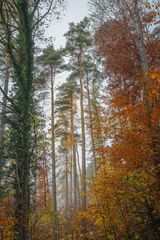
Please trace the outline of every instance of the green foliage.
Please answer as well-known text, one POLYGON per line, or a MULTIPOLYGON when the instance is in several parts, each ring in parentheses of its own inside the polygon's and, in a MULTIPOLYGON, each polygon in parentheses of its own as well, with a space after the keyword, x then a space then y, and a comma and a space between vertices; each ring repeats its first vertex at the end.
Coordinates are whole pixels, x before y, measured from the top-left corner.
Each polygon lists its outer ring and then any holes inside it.
POLYGON ((57 68, 61 65, 62 65, 63 60, 62 58, 64 50, 62 48, 58 50, 55 50, 53 44, 52 44, 47 47, 48 48, 43 49, 42 55, 37 58, 37 60, 38 62, 43 64, 45 66, 53 66, 57 71, 57 68))
POLYGON ((74 55, 78 54, 79 50, 79 49, 89 47, 92 45, 92 40, 91 35, 89 31, 89 19, 85 17, 81 22, 77 24, 73 23, 70 23, 69 27, 69 31, 63 36, 65 36, 67 41, 66 46, 66 50, 69 54, 74 55))

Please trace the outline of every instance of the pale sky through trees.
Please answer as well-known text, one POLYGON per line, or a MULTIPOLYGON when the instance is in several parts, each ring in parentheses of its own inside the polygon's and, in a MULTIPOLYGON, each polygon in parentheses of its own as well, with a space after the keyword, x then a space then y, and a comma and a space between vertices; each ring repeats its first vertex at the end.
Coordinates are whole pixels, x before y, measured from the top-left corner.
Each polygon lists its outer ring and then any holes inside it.
MULTIPOLYGON (((88 0, 65 0, 65 7, 64 11, 61 16, 61 20, 53 20, 52 18, 50 25, 48 29, 46 29, 46 33, 45 34, 47 38, 48 38, 52 37, 54 40, 54 44, 55 48, 60 48, 61 46, 64 47, 65 45, 65 38, 63 35, 68 31, 69 27, 69 23, 72 22, 77 23, 83 19, 88 13, 88 0)), ((68 73, 64 72, 62 73, 57 75, 56 80, 56 85, 60 83, 65 80, 68 75, 68 73)))
POLYGON ((77 23, 78 22, 82 20, 86 15, 87 17, 88 9, 88 0, 67 0, 65 6, 66 4, 66 8, 64 11, 64 15, 60 21, 55 21, 57 20, 52 21, 50 26, 46 31, 46 36, 49 37, 53 37, 54 40, 55 38, 54 44, 56 48, 58 48, 65 45, 65 37, 63 36, 68 30, 68 23, 73 22, 77 23))
MULTIPOLYGON (((65 38, 63 35, 68 31, 69 27, 69 23, 72 22, 77 23, 83 19, 88 13, 88 0, 66 0, 65 3, 65 7, 64 11, 61 16, 61 20, 51 20, 49 28, 47 29, 46 30, 45 34, 47 38, 48 38, 52 37, 54 40, 54 44, 55 48, 60 48, 61 46, 64 47, 65 45, 65 38)), ((61 83, 65 81, 69 73, 67 72, 63 72, 59 74, 57 74, 56 78, 56 82, 55 86, 59 86, 61 83)), ((44 103, 45 113, 46 111, 49 118, 50 116, 50 105, 46 105, 46 103, 44 103)))

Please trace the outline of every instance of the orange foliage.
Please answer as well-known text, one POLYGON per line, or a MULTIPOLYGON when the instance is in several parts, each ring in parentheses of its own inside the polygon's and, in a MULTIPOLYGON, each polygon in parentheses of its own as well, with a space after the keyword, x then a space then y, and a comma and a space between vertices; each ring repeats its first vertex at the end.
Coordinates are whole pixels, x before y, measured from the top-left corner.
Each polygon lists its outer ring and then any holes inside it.
POLYGON ((14 235, 13 230, 15 223, 15 218, 13 216, 13 203, 12 203, 10 198, 5 198, 4 200, 0 202, 0 240, 12 240, 14 239, 14 235))
MULTIPOLYGON (((105 157, 101 157, 97 177, 89 194, 92 200, 87 210, 82 216, 87 219, 89 228, 88 231, 93 233, 94 237, 90 239, 159 239, 160 230, 159 218, 160 214, 159 199, 160 195, 159 186, 159 168, 158 161, 160 154, 160 132, 159 128, 160 114, 160 91, 159 52, 160 46, 160 41, 153 39, 150 35, 150 40, 146 46, 149 67, 150 69, 145 80, 142 73, 142 69, 134 31, 128 21, 110 21, 100 27, 95 37, 98 51, 101 56, 103 56, 105 68, 108 75, 108 83, 106 89, 107 96, 103 96, 105 105, 101 112, 103 119, 102 131, 104 136, 105 143, 101 148, 105 157), (144 101, 144 82, 147 78, 147 94, 151 109, 148 110, 144 101), (150 119, 151 123, 148 122, 148 112, 150 119)), ((151 15, 147 15, 143 20, 143 26, 155 17, 151 15)))

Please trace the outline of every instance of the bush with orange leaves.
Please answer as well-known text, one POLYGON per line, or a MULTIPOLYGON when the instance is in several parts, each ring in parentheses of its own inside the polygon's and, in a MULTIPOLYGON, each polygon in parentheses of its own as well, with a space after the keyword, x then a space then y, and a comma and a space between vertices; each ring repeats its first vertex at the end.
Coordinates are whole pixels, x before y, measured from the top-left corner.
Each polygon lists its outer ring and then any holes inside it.
POLYGON ((14 238, 14 234, 13 230, 15 223, 15 218, 13 216, 13 204, 10 198, 8 197, 4 199, 0 202, 0 240, 13 240, 14 238))
POLYGON ((159 239, 159 220, 160 209, 158 200, 160 195, 154 187, 157 183, 155 177, 144 169, 140 168, 134 169, 127 171, 119 166, 108 162, 103 162, 99 170, 96 181, 94 183, 90 192, 88 193, 91 201, 88 206, 87 211, 80 214, 80 218, 86 219, 88 239, 108 240, 117 239, 121 240, 128 239, 126 240, 143 239, 159 239))

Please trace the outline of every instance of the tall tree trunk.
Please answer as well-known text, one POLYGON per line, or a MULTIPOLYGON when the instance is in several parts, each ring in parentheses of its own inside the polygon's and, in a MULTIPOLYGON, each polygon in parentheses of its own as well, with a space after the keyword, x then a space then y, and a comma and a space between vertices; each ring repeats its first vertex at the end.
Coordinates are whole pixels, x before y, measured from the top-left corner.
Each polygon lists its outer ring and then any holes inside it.
POLYGON ((31 145, 31 120, 30 115, 33 108, 32 100, 33 88, 33 47, 32 30, 32 26, 28 6, 28 0, 23 0, 21 1, 17 1, 17 7, 21 20, 21 25, 19 30, 20 36, 19 34, 20 42, 19 48, 20 54, 18 63, 14 62, 16 61, 12 54, 12 50, 10 45, 9 48, 10 54, 14 68, 15 74, 15 79, 17 83, 16 95, 17 101, 18 109, 20 109, 21 116, 18 117, 17 122, 17 126, 14 130, 17 137, 17 142, 14 147, 15 148, 17 168, 17 174, 16 185, 16 190, 15 194, 16 198, 16 239, 21 240, 28 240, 29 236, 29 215, 30 195, 30 191, 29 187, 30 183, 30 173, 31 153, 30 151, 32 146, 31 145), (18 65, 19 62, 22 65, 18 65))
MULTIPOLYGON (((65 193, 65 235, 69 234, 68 233, 69 223, 68 219, 69 213, 69 173, 68 158, 68 151, 66 148, 65 153, 65 188, 66 186, 65 193)), ((67 125, 66 127, 66 133, 67 131, 67 125)))
POLYGON ((70 185, 69 189, 71 190, 69 190, 70 194, 70 203, 72 206, 73 202, 73 154, 71 151, 70 158, 70 185))
POLYGON ((69 199, 68 192, 69 194, 68 181, 68 156, 67 151, 66 149, 65 156, 65 183, 66 187, 65 194, 65 205, 66 215, 66 219, 67 221, 68 213, 68 205, 69 199))
POLYGON ((46 153, 44 153, 44 162, 45 172, 46 186, 46 195, 47 199, 48 199, 50 195, 49 190, 49 186, 48 173, 48 166, 46 157, 46 153))
POLYGON ((15 190, 16 207, 15 211, 16 221, 16 226, 15 231, 17 234, 14 239, 21 240, 28 240, 29 232, 29 209, 30 197, 29 184, 29 180, 30 172, 29 174, 30 164, 30 147, 29 142, 30 126, 29 113, 27 105, 30 105, 26 103, 23 114, 23 119, 20 128, 17 132, 17 151, 16 156, 17 174, 17 179, 15 179, 15 190))
POLYGON ((53 240, 57 240, 58 238, 58 230, 57 207, 57 200, 56 183, 56 164, 55 147, 55 110, 54 91, 55 75, 55 71, 53 68, 53 66, 51 66, 51 138, 52 143, 51 141, 52 154, 51 152, 52 160, 52 195, 53 213, 53 240))
POLYGON ((77 160, 78 168, 80 179, 80 185, 82 185, 82 173, 80 163, 80 158, 78 148, 77 143, 75 144, 76 146, 76 150, 77 160))
MULTIPOLYGON (((68 216, 68 212, 69 198, 69 173, 68 158, 68 149, 65 149, 65 188, 66 186, 65 193, 65 213, 66 229, 67 229, 68 216)), ((66 134, 68 129, 67 121, 65 125, 66 129, 66 134)))
POLYGON ((80 103, 81 121, 81 127, 82 145, 82 209, 85 210, 86 208, 86 147, 85 134, 85 130, 84 113, 84 100, 83 83, 83 66, 82 62, 83 56, 83 50, 81 46, 78 60, 79 64, 79 68, 80 86, 80 103))
POLYGON ((78 195, 78 207, 80 210, 81 206, 81 193, 82 179, 82 174, 80 164, 79 152, 78 151, 77 143, 75 143, 76 150, 76 154, 77 158, 76 157, 77 161, 78 168, 77 181, 78 195))
POLYGON ((43 192, 44 201, 44 205, 46 211, 47 205, 47 182, 46 175, 47 177, 46 173, 47 174, 46 170, 46 166, 45 162, 46 160, 45 159, 45 155, 42 160, 43 162, 42 161, 43 170, 42 168, 43 180, 43 188, 44 194, 43 192))
POLYGON ((97 164, 96 157, 95 146, 94 139, 93 124, 92 112, 91 105, 90 92, 89 83, 88 74, 87 77, 87 92, 88 104, 89 116, 89 120, 91 139, 92 148, 93 158, 93 176, 95 179, 97 172, 97 164))
MULTIPOLYGON (((0 197, 1 199, 1 194, 2 194, 1 190, 2 182, 1 184, 2 176, 2 172, 1 172, 3 165, 3 140, 5 133, 5 121, 7 106, 6 108, 7 102, 7 100, 5 96, 3 94, 2 103, 2 109, 0 123, 0 197)), ((4 78, 4 86, 3 90, 6 96, 7 95, 8 95, 9 78, 10 77, 9 66, 9 61, 7 61, 6 68, 7 70, 5 71, 4 78)))
POLYGON ((92 105, 94 113, 94 120, 97 126, 97 134, 94 135, 96 136, 98 140, 98 144, 100 149, 100 155, 101 159, 105 159, 105 155, 103 151, 104 145, 104 140, 102 130, 101 116, 101 112, 100 112, 98 104, 96 98, 95 90, 94 89, 94 85, 93 88, 93 96, 92 105))
POLYGON ((75 139, 74 132, 74 116, 73 101, 73 94, 71 97, 71 111, 70 116, 71 114, 70 118, 71 116, 71 127, 72 143, 72 148, 73 164, 73 182, 74 192, 73 190, 74 198, 74 208, 76 211, 77 207, 77 168, 76 153, 75 139))
MULTIPOLYGON (((83 82, 83 62, 82 64, 83 56, 83 49, 81 46, 78 60, 79 64, 79 69, 80 87, 80 103, 81 121, 81 128, 82 146, 82 201, 81 199, 82 205, 82 210, 85 211, 86 209, 87 202, 86 195, 86 145, 85 132, 85 128, 84 111, 84 99, 83 82)), ((86 221, 84 218, 82 221, 82 230, 84 237, 84 239, 88 239, 86 237, 87 230, 87 226, 86 221)))
POLYGON ((133 3, 133 11, 134 21, 136 36, 136 42, 139 53, 140 56, 143 73, 144 80, 143 89, 143 94, 144 102, 146 106, 149 116, 151 111, 150 106, 148 100, 148 86, 149 88, 147 81, 147 73, 149 69, 148 64, 147 54, 146 52, 144 40, 142 28, 139 12, 138 7, 138 0, 134 0, 133 3))

